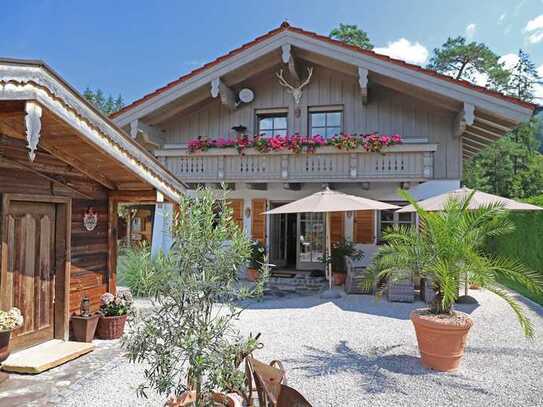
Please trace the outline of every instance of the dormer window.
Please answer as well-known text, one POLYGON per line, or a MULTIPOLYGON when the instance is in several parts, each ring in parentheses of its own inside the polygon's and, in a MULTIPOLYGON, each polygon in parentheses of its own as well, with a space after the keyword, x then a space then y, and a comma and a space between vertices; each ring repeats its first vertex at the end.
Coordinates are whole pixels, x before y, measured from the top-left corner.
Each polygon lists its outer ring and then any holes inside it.
POLYGON ((257 134, 262 135, 269 137, 277 135, 286 136, 288 132, 288 111, 273 111, 271 112, 257 112, 257 134))
POLYGON ((309 113, 309 127, 312 136, 319 135, 326 137, 331 137, 342 132, 343 130, 343 111, 339 108, 335 107, 330 109, 318 108, 310 108, 309 113))

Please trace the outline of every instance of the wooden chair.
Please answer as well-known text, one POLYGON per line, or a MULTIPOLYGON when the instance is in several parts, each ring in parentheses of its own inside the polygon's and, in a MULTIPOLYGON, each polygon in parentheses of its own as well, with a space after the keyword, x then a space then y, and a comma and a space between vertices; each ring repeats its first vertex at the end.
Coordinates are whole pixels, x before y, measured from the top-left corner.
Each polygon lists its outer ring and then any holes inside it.
MULTIPOLYGON (((251 393, 253 388, 256 390, 259 407, 311 407, 311 405, 300 393, 286 385, 287 378, 285 369, 280 361, 272 361, 269 365, 255 359, 251 356, 246 357, 246 365, 247 387, 251 393)), ((254 406, 254 398, 250 396, 246 403, 250 406, 254 406)))

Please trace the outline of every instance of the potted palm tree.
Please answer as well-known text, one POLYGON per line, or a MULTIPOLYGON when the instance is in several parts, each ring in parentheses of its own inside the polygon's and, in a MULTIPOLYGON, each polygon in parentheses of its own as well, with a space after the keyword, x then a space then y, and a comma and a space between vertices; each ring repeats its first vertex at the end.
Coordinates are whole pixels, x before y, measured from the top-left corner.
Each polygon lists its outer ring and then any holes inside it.
POLYGON ((452 371, 457 369, 463 355, 468 333, 473 324, 472 318, 467 314, 454 310, 454 305, 459 296, 459 289, 467 280, 500 296, 510 305, 527 337, 534 337, 533 325, 515 299, 497 283, 497 276, 505 275, 536 293, 543 293, 543 278, 538 273, 528 270, 518 261, 504 257, 490 255, 486 249, 489 239, 509 233, 513 230, 513 226, 506 216, 501 204, 492 204, 476 209, 468 209, 473 194, 461 200, 450 199, 442 212, 428 212, 421 208, 407 192, 401 191, 402 196, 415 207, 419 218, 419 227, 396 227, 384 234, 386 245, 379 250, 375 262, 377 271, 373 278, 386 278, 392 282, 404 279, 411 274, 430 279, 435 296, 428 309, 415 309, 410 316, 414 325, 423 365, 441 371, 452 371))

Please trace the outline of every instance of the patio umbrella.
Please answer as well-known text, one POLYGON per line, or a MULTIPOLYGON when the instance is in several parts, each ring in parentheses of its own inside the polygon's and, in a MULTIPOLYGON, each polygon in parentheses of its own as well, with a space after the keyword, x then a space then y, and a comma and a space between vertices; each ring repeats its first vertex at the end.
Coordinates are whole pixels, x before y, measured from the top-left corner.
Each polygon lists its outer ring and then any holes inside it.
MULTIPOLYGON (((417 204, 426 211, 439 211, 443 210, 447 201, 451 199, 456 199, 461 200, 467 198, 473 191, 474 193, 468 207, 470 209, 477 209, 483 206, 491 204, 500 203, 503 205, 505 210, 516 211, 528 211, 543 210, 543 208, 533 205, 498 196, 464 187, 459 189, 458 189, 423 200, 419 201, 417 204)), ((417 212, 413 205, 408 205, 395 212, 404 213, 417 212)))
MULTIPOLYGON (((291 213, 303 213, 308 212, 325 214, 326 230, 326 234, 325 238, 326 244, 326 258, 329 258, 331 251, 330 224, 330 212, 340 212, 370 210, 385 210, 398 209, 398 206, 389 204, 382 202, 330 190, 327 186, 324 190, 266 212, 264 213, 269 215, 291 213)), ((329 281, 329 291, 322 296, 326 298, 336 298, 340 296, 332 289, 332 274, 330 262, 327 262, 327 274, 329 281)))
MULTIPOLYGON (((533 205, 498 196, 464 187, 462 188, 447 192, 418 202, 417 204, 426 211, 440 211, 444 209, 447 202, 451 199, 463 200, 473 193, 472 198, 467 208, 474 210, 490 204, 494 204, 498 203, 502 204, 504 209, 510 211, 536 211, 543 210, 543 208, 533 205)), ((396 211, 398 213, 411 213, 417 211, 413 205, 408 205, 396 211)), ((468 280, 466 277, 464 301, 468 298, 468 280)))

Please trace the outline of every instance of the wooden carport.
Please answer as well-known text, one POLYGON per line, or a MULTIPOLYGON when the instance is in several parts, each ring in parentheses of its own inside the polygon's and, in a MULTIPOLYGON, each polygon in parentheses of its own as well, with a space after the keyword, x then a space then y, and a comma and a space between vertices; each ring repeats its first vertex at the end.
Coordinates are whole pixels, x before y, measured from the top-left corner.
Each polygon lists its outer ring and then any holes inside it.
POLYGON ((25 315, 25 325, 13 333, 13 345, 19 349, 54 338, 68 339, 70 314, 77 310, 82 296, 88 294, 93 308, 97 310, 101 293, 116 291, 117 223, 117 205, 121 202, 138 202, 177 201, 185 188, 145 150, 92 106, 42 61, 0 60, 0 199, 2 216, 0 220, 1 249, 0 254, 0 307, 4 310, 16 305, 25 315))

